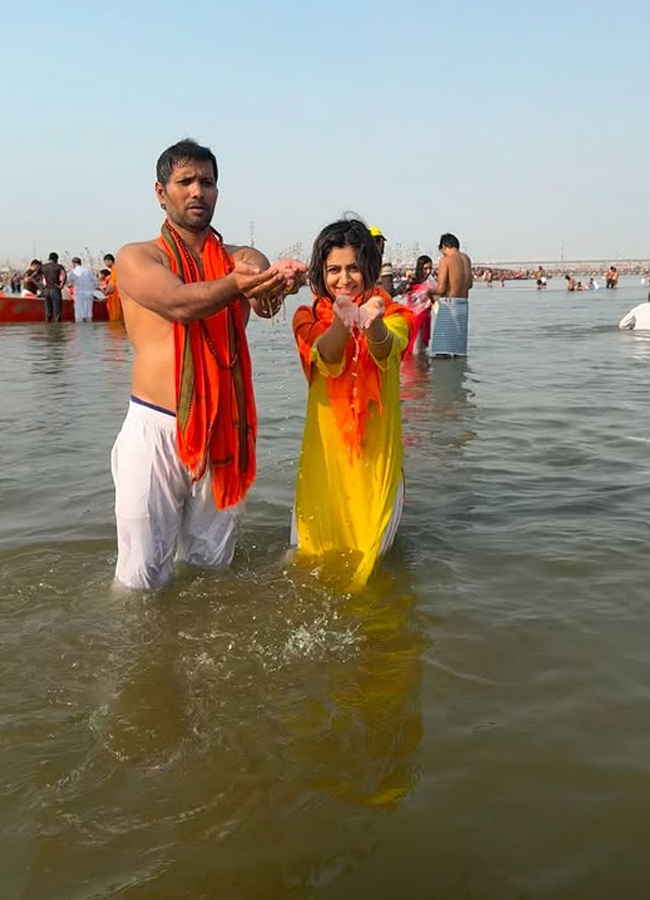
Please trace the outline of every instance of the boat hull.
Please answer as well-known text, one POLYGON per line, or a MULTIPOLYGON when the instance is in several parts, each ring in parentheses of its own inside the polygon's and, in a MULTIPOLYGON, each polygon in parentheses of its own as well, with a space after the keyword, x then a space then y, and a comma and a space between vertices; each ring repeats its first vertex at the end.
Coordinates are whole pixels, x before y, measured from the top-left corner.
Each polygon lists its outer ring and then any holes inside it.
MULTIPOLYGON (((23 297, 16 295, 0 295, 0 324, 41 322, 45 322, 45 301, 41 298, 23 297)), ((105 300, 93 300, 93 321, 108 321, 108 316, 107 304, 105 300)), ((69 299, 62 299, 62 321, 74 321, 74 302, 69 299)))

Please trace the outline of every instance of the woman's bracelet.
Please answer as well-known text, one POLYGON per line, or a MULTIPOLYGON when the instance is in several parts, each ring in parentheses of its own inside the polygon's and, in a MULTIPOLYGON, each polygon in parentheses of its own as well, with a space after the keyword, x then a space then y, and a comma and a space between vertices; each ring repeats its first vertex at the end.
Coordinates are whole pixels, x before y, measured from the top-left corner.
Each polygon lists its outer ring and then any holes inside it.
POLYGON ((390 330, 386 328, 386 336, 380 340, 376 340, 369 335, 367 337, 370 342, 376 345, 380 345, 386 342, 391 336, 390 330))

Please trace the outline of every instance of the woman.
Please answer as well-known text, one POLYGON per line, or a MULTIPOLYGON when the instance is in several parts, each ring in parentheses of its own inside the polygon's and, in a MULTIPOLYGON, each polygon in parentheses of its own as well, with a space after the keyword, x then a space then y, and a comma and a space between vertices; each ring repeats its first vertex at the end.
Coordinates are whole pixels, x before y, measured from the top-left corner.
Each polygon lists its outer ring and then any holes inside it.
POLYGON ((422 255, 417 258, 414 278, 406 294, 406 303, 413 313, 415 322, 412 341, 407 349, 407 353, 414 352, 419 353, 427 350, 431 337, 431 307, 435 299, 435 282, 431 277, 433 266, 433 260, 427 255, 422 255))
POLYGON ((368 228, 357 219, 336 221, 322 230, 314 244, 308 277, 315 296, 313 305, 298 307, 293 320, 294 333, 308 385, 307 413, 297 480, 292 540, 306 555, 321 558, 330 552, 345 554, 347 588, 363 588, 379 555, 391 547, 402 512, 404 493, 399 377, 400 359, 411 338, 412 314, 404 305, 394 303, 384 290, 376 285, 382 260, 368 228))

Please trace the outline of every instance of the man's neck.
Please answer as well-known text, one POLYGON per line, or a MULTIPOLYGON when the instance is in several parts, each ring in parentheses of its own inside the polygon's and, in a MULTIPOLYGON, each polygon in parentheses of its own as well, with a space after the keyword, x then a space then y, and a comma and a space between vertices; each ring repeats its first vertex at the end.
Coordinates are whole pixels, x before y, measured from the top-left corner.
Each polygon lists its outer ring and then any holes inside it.
POLYGON ((209 226, 199 232, 183 228, 170 220, 171 225, 178 233, 189 249, 200 257, 205 242, 211 230, 209 226))

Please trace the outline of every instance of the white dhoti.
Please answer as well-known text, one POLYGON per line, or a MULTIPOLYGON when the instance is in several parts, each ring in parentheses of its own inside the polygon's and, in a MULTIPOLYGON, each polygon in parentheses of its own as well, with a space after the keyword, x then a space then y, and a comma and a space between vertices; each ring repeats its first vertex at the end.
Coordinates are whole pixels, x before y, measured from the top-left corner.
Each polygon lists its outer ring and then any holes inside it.
POLYGON ((230 565, 235 551, 243 502, 226 510, 216 509, 209 470, 195 485, 177 456, 176 415, 132 399, 124 422, 112 450, 111 463, 116 492, 115 504, 118 544, 118 557, 115 576, 117 581, 130 588, 149 589, 160 587, 172 578, 175 558, 199 566, 212 567, 230 565))
POLYGON ((74 306, 75 322, 88 321, 92 321, 93 303, 93 292, 75 290, 74 297, 74 306))

